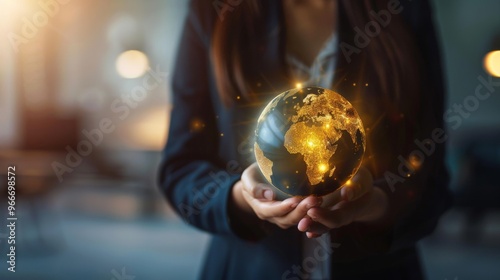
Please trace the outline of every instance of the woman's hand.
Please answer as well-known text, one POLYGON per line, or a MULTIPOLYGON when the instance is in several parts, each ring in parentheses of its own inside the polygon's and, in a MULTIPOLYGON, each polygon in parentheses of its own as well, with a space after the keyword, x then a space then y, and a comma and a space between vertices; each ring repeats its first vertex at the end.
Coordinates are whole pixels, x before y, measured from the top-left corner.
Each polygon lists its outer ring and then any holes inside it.
POLYGON ((340 193, 342 200, 331 207, 325 208, 319 207, 315 207, 307 211, 307 216, 300 220, 298 227, 299 230, 306 233, 309 238, 318 237, 332 229, 344 226, 354 222, 373 222, 381 218, 384 214, 387 208, 387 196, 381 189, 373 187, 373 180, 370 172, 366 169, 360 168, 356 175, 345 185, 341 188, 340 193))
POLYGON ((275 224, 281 228, 285 229, 298 224, 300 220, 304 218, 309 210, 317 206, 321 205, 322 201, 321 197, 316 197, 312 196, 304 198, 294 197, 279 201, 274 201, 274 193, 271 187, 262 176, 256 163, 254 163, 244 170, 241 180, 234 185, 232 193, 234 201, 239 208, 248 213, 254 213, 258 218, 275 224))

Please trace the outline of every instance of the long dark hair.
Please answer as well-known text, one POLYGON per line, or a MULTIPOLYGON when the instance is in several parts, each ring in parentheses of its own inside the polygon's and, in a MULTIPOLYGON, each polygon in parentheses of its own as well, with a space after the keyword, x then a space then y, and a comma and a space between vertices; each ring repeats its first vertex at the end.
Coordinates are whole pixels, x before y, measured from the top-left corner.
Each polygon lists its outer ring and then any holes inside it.
MULTIPOLYGON (((383 27, 378 35, 373 37, 368 45, 361 50, 349 64, 344 63, 343 67, 371 76, 377 81, 375 85, 370 85, 370 90, 380 92, 379 107, 386 112, 389 119, 405 115, 406 119, 406 128, 410 127, 411 135, 406 130, 397 142, 405 146, 398 149, 394 149, 393 153, 398 153, 410 146, 417 127, 412 127, 416 122, 420 110, 418 102, 418 95, 421 89, 420 84, 421 69, 419 55, 413 33, 400 15, 391 14, 391 21, 387 26, 383 27)), ((263 0, 244 0, 232 13, 226 13, 225 19, 216 23, 212 43, 212 58, 214 65, 216 83, 223 102, 229 107, 238 95, 250 100, 255 90, 249 77, 252 77, 251 69, 255 69, 254 49, 255 42, 263 32, 265 9, 263 0)), ((371 11, 387 10, 389 0, 338 0, 339 34, 340 41, 354 46, 354 27, 363 29, 369 21, 376 21, 371 11)))

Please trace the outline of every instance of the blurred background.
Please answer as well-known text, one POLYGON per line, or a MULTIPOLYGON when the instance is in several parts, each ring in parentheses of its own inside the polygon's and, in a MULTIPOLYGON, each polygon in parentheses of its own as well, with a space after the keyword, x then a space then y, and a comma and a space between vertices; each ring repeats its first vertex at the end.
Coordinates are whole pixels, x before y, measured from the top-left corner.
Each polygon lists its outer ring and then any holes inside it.
MULTIPOLYGON (((2 198, 0 213, 0 279, 135 279, 194 279, 198 273, 209 236, 187 226, 171 210, 155 185, 159 153, 168 137, 170 85, 172 65, 187 7, 187 1, 161 0, 0 0, 0 167, 2 198), (5 226, 7 215, 7 168, 10 164, 16 166, 16 201, 17 229, 16 273, 8 272, 6 261, 8 233, 5 226)), ((476 87, 491 79, 498 83, 500 74, 500 0, 433 0, 443 50, 449 94, 447 108, 453 111, 454 104, 463 104, 467 114, 450 113, 455 119, 449 129, 448 165, 453 177, 451 187, 456 198, 454 208, 443 217, 435 233, 419 244, 428 279, 500 279, 500 184, 496 176, 500 171, 500 86, 484 87, 481 92, 492 93, 482 101, 475 96, 476 87)))

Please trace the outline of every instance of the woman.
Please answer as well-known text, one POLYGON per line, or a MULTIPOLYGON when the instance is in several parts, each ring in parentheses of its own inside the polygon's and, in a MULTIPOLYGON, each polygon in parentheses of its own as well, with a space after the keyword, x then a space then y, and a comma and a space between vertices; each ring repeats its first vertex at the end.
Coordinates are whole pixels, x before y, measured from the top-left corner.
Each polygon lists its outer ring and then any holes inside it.
POLYGON ((439 217, 449 206, 448 177, 444 162, 444 145, 431 140, 437 129, 441 134, 444 91, 438 50, 428 1, 365 0, 361 1, 339 0, 253 0, 217 2, 191 1, 179 51, 173 81, 173 108, 168 142, 164 152, 160 175, 161 187, 170 203, 187 222, 213 235, 201 279, 399 279, 423 279, 414 243, 433 230, 439 217), (251 148, 257 116, 270 99, 284 90, 294 87, 297 83, 327 87, 339 92, 353 104, 363 120, 367 134, 367 149, 361 171, 327 205, 321 197, 291 198, 281 201, 274 200, 275 195, 258 170, 251 148))

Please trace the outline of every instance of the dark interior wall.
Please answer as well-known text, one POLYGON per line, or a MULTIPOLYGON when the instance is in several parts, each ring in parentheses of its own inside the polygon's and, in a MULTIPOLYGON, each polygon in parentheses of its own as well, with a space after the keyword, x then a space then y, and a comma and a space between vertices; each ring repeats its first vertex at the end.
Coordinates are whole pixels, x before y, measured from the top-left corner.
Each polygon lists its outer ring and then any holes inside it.
MULTIPOLYGON (((444 56, 447 76, 448 94, 449 92, 448 104, 450 108, 454 103, 461 104, 466 97, 474 94, 476 87, 479 83, 478 76, 486 76, 483 66, 483 57, 491 47, 492 42, 495 36, 500 36, 500 0, 482 0, 478 1, 458 0, 434 0, 435 14, 438 21, 444 56)), ((454 135, 463 130, 469 129, 478 125, 500 127, 500 86, 487 100, 480 103, 479 108, 463 121, 463 125, 459 128, 450 130, 450 134, 454 135)))

